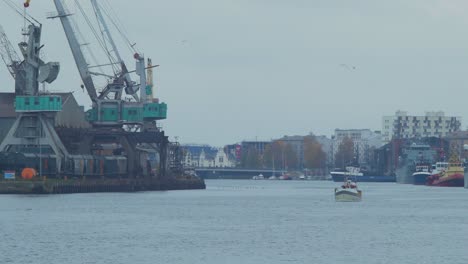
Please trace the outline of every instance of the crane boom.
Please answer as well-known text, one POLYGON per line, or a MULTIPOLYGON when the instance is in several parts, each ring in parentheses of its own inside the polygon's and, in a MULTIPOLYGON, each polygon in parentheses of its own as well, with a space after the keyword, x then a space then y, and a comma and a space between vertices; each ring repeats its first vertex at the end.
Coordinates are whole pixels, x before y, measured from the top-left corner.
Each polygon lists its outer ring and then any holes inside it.
POLYGON ((0 54, 10 73, 15 80, 16 76, 17 70, 19 64, 21 60, 18 54, 9 40, 2 26, 0 24, 0 54))
POLYGON ((100 4, 95 0, 90 0, 92 5, 98 21, 102 27, 102 31, 105 35, 105 38, 103 34, 103 40, 109 42, 111 46, 112 50, 111 51, 107 50, 109 54, 112 52, 115 54, 117 61, 121 68, 121 72, 120 74, 123 79, 125 83, 125 90, 127 94, 134 96, 138 102, 138 98, 136 94, 138 88, 133 81, 127 69, 128 69, 124 61, 121 56, 109 29, 108 25, 102 13, 100 4))
POLYGON ((98 98, 94 82, 90 73, 88 63, 87 63, 82 50, 79 43, 71 24, 71 22, 61 0, 54 0, 54 3, 58 12, 58 15, 50 18, 60 18, 63 27, 70 47, 82 80, 85 87, 92 101, 95 102, 98 98))

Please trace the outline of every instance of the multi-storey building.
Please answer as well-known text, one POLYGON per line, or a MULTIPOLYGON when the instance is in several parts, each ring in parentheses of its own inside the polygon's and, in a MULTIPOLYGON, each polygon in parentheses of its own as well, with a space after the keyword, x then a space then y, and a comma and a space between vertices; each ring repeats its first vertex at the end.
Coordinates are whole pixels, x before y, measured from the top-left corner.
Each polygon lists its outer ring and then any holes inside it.
POLYGON ((461 126, 461 117, 451 116, 445 116, 444 112, 441 111, 437 112, 426 112, 424 116, 411 116, 406 113, 408 112, 401 111, 397 111, 394 116, 384 116, 382 122, 382 135, 385 143, 391 142, 392 138, 413 138, 436 137, 445 137, 448 133, 459 131, 461 126))
POLYGON ((380 131, 372 131, 369 129, 336 129, 333 138, 333 153, 332 157, 333 159, 338 151, 340 145, 345 138, 349 138, 352 139, 354 146, 354 151, 356 155, 357 162, 362 165, 368 164, 372 155, 373 150, 382 146, 382 136, 380 131))
POLYGON ((263 156, 265 151, 266 147, 272 143, 269 141, 242 141, 241 144, 241 151, 245 154, 246 151, 253 149, 259 154, 257 155, 263 156))

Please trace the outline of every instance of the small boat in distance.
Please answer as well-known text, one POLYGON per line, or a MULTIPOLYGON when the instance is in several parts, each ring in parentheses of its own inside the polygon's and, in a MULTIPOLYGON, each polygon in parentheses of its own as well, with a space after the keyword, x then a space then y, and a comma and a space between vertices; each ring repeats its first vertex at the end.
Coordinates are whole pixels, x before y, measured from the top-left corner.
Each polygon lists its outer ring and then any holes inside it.
POLYGON ((335 201, 340 202, 357 202, 361 201, 362 197, 362 191, 358 189, 357 185, 356 183, 351 181, 352 180, 346 180, 343 184, 343 185, 338 188, 335 188, 335 201))
POLYGON ((253 176, 252 179, 255 180, 264 180, 265 179, 263 175, 264 174, 260 174, 257 176, 253 176))

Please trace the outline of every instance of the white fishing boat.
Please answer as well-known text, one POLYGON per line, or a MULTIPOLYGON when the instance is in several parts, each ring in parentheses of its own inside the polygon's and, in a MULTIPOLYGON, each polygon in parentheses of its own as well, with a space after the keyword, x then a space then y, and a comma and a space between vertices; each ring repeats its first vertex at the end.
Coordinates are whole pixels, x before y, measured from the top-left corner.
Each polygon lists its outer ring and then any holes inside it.
POLYGON ((356 202, 361 201, 362 197, 362 191, 358 189, 357 185, 356 183, 351 181, 352 180, 348 180, 343 183, 343 185, 337 188, 335 188, 335 201, 344 202, 356 202))
POLYGON ((266 178, 262 175, 264 174, 260 174, 257 176, 253 176, 252 179, 255 180, 263 180, 266 178))

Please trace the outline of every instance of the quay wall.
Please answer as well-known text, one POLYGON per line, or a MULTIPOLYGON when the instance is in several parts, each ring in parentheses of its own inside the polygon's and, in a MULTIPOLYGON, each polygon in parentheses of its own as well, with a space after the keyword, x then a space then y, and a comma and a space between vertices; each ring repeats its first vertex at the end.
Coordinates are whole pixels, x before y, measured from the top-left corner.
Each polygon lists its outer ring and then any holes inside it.
POLYGON ((149 191, 179 190, 196 189, 205 189, 206 187, 204 180, 199 178, 182 176, 166 180, 160 180, 155 178, 113 179, 84 179, 60 180, 56 179, 46 180, 0 180, 0 194, 51 194, 74 193, 112 192, 126 192, 149 191))

